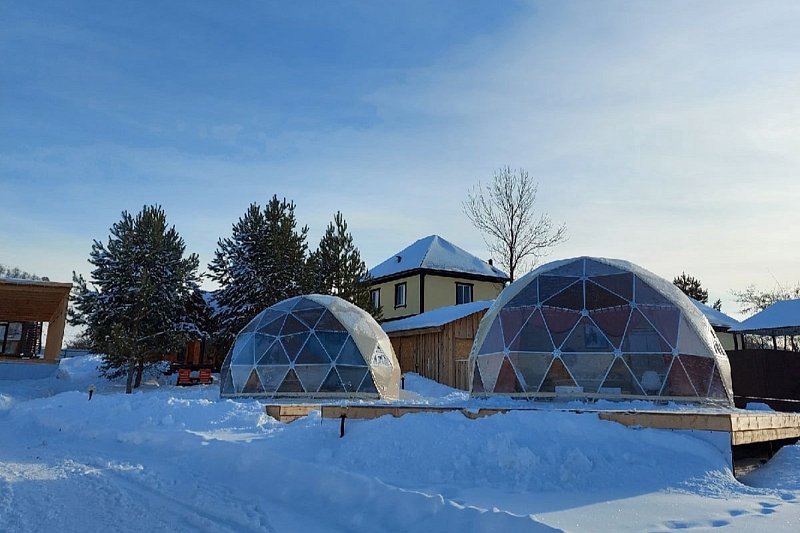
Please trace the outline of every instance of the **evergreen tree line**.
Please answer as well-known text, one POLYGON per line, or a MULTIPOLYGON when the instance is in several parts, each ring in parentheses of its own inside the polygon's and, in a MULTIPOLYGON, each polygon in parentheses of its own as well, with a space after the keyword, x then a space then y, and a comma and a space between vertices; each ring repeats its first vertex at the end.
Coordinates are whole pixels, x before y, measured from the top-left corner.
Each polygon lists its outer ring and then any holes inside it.
POLYGON ((342 214, 337 211, 315 250, 310 250, 307 242, 308 226, 298 226, 293 202, 274 196, 264 207, 253 202, 232 227, 231 236, 219 239, 207 274, 198 274, 199 260, 197 254, 187 254, 185 244, 175 228, 167 223, 166 214, 160 206, 146 206, 135 216, 125 211, 120 220, 112 225, 107 242, 94 241, 88 259, 93 268, 88 281, 81 275, 73 273, 74 288, 69 318, 71 324, 84 327, 82 342, 94 352, 104 354, 103 373, 110 378, 125 376, 127 393, 139 386, 146 371, 161 361, 165 354, 181 349, 192 338, 206 337, 214 348, 224 353, 229 349, 238 331, 263 309, 290 297, 311 293, 337 295, 379 317, 381 310, 372 308, 369 290, 368 272, 342 214), (199 284, 204 275, 218 283, 220 289, 210 296, 200 291, 199 284))

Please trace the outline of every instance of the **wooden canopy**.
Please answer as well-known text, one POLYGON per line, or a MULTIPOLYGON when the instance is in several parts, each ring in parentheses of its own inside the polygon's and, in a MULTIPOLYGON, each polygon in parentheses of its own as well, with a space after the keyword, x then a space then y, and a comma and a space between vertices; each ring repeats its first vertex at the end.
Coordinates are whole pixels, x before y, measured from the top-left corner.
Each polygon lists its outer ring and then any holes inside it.
POLYGON ((60 353, 63 338, 70 292, 72 287, 71 283, 58 283, 54 282, 10 279, 0 279, 0 321, 39 322, 45 322, 49 323, 44 355, 46 360, 55 361, 60 353))

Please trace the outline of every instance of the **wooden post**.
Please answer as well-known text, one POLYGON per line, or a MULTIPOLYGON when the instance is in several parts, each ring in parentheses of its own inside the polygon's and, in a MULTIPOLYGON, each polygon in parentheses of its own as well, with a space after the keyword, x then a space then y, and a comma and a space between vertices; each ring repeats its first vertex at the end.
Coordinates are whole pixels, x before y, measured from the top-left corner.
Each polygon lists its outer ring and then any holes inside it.
POLYGON ((345 422, 346 416, 345 414, 341 414, 340 419, 340 438, 344 438, 343 437, 345 433, 345 422))
POLYGON ((67 314, 67 310, 69 298, 69 294, 66 294, 59 305, 58 309, 49 320, 47 337, 44 355, 46 361, 54 362, 58 360, 63 339, 67 314))

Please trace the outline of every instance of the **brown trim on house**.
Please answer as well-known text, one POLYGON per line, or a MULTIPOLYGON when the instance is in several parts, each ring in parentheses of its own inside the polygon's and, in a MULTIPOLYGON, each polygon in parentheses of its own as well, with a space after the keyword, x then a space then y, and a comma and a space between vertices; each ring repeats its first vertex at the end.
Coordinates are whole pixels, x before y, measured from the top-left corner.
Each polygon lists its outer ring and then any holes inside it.
POLYGON ((482 275, 471 273, 450 271, 429 269, 425 268, 417 268, 378 278, 371 278, 369 282, 372 285, 389 282, 395 280, 403 278, 410 277, 420 274, 432 275, 450 278, 458 278, 477 281, 485 281, 497 283, 504 283, 510 281, 510 278, 506 277, 482 275))
POLYGON ((420 273, 419 297, 420 313, 425 313, 425 276, 426 276, 425 272, 420 273))
POLYGON ((390 322, 406 318, 409 318, 413 316, 418 316, 415 314, 409 314, 407 315, 399 316, 395 317, 387 318, 382 319, 381 322, 382 323, 390 322))

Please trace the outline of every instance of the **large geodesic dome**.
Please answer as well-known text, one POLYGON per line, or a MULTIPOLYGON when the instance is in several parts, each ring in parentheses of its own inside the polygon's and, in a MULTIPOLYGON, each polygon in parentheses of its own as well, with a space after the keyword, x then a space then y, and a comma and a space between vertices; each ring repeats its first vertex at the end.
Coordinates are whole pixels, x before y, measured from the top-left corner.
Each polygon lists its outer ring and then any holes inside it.
POLYGON ((670 282, 630 262, 602 258, 580 257, 543 265, 513 283, 503 291, 481 321, 470 355, 471 394, 478 396, 497 394, 531 397, 553 397, 560 394, 593 398, 628 398, 731 403, 733 396, 728 358, 708 321, 686 295, 670 282))
POLYGON ((395 399, 399 398, 400 368, 388 337, 375 320, 364 310, 338 297, 318 295, 306 295, 285 300, 264 310, 240 331, 221 368, 221 397, 316 397, 384 399, 395 399))

